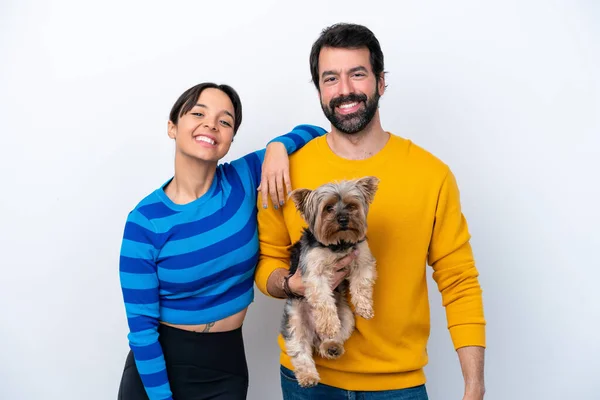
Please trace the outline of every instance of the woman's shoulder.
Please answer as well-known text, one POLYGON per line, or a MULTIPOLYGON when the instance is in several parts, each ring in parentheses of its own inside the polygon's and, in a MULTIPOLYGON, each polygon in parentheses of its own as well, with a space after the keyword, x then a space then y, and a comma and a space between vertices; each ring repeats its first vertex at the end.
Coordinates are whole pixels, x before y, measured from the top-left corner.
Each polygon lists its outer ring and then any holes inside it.
POLYGON ((169 211, 169 207, 165 203, 163 197, 167 195, 164 194, 164 187, 169 183, 172 178, 170 179, 151 191, 146 193, 141 200, 137 201, 134 206, 129 208, 128 215, 128 219, 134 218, 138 219, 141 217, 150 221, 153 219, 157 218, 169 211))
POLYGON ((215 176, 215 179, 227 181, 230 181, 235 178, 240 178, 245 179, 250 171, 254 168, 261 166, 260 160, 252 153, 251 153, 239 158, 224 162, 218 164, 215 176))

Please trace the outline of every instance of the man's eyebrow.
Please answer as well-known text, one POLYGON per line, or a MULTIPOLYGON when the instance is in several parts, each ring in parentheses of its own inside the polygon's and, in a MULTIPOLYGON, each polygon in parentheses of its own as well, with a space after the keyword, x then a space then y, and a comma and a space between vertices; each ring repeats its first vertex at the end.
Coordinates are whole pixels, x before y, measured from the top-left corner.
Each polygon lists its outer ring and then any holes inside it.
POLYGON ((368 70, 363 66, 352 67, 348 72, 350 73, 359 72, 359 71, 364 72, 368 72, 368 70))
MULTIPOLYGON (((227 115, 231 117, 231 118, 235 120, 234 116, 228 111, 226 110, 222 111, 227 115)), ((209 107, 203 104, 199 103, 198 102, 195 106, 201 107, 204 108, 209 109, 209 107)))
POLYGON ((330 75, 336 75, 337 73, 337 72, 330 70, 326 70, 328 71, 324 71, 321 76, 324 77, 330 75))
MULTIPOLYGON (((364 72, 368 72, 367 68, 366 68, 363 66, 357 66, 352 68, 347 72, 350 73, 354 73, 359 71, 364 72)), ((340 73, 332 70, 326 70, 328 71, 324 71, 321 76, 323 77, 331 75, 335 75, 340 73)))

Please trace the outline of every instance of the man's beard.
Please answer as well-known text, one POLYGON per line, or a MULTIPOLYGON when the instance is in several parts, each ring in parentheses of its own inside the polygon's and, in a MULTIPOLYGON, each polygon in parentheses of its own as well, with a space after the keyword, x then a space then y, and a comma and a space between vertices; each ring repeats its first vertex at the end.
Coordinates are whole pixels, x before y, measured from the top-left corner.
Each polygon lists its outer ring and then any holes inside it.
POLYGON ((360 94, 352 93, 346 96, 340 96, 331 100, 328 106, 322 103, 321 104, 324 114, 334 127, 345 134, 354 134, 363 130, 372 120, 378 108, 378 104, 380 96, 376 89, 370 100, 365 94, 360 94), (336 114, 335 108, 342 104, 351 102, 365 102, 365 107, 351 114, 344 115, 336 114))

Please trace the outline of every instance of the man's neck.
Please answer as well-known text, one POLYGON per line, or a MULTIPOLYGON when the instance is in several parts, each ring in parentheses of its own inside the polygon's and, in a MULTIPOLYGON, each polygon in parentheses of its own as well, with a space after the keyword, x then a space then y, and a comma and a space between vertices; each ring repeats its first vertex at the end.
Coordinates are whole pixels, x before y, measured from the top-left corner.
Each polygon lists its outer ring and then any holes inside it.
POLYGON ((328 145, 335 154, 343 158, 354 160, 360 160, 369 158, 375 155, 385 146, 389 139, 389 134, 381 127, 378 112, 369 124, 362 131, 352 134, 347 134, 340 131, 333 127, 331 132, 326 138, 328 145))

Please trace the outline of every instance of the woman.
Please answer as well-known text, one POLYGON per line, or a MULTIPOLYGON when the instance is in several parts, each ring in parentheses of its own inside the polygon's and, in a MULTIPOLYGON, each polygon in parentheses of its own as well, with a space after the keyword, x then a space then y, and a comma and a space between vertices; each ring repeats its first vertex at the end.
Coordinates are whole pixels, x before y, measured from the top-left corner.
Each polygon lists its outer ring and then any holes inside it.
POLYGON ((148 399, 245 399, 248 386, 248 374, 241 329, 247 308, 253 299, 253 277, 259 249, 256 218, 257 190, 263 191, 263 204, 269 191, 275 207, 283 203, 284 184, 290 191, 288 156, 313 138, 326 133, 322 128, 306 125, 298 126, 293 131, 270 142, 266 148, 229 163, 217 164, 226 155, 242 120, 242 107, 237 93, 230 86, 204 82, 185 91, 173 106, 168 124, 168 136, 176 141, 175 176, 145 198, 129 213, 125 227, 120 260, 120 278, 129 328, 128 336, 130 347, 119 390, 119 399, 127 400, 148 399), (271 181, 262 180, 261 176, 269 176, 271 181))

